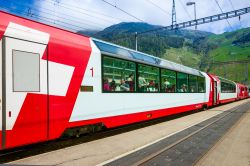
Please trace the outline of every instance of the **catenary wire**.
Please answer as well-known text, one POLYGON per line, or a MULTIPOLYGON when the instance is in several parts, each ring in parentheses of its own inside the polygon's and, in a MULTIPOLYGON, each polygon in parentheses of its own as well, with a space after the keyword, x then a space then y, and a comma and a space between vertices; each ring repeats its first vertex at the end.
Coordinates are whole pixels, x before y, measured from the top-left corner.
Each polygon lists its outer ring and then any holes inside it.
POLYGON ((117 17, 116 17, 109 15, 108 14, 93 10, 87 9, 82 8, 77 6, 68 4, 61 2, 57 2, 54 0, 45 0, 48 1, 55 2, 59 4, 59 6, 64 7, 66 4, 66 6, 71 8, 73 10, 79 10, 86 11, 99 15, 113 19, 121 21, 124 19, 117 17))
POLYGON ((145 21, 133 15, 126 11, 115 5, 114 5, 111 3, 105 0, 102 0, 103 2, 117 9, 118 10, 119 10, 133 18, 141 22, 145 22, 145 21))
MULTIPOLYGON (((56 15, 55 15, 58 19, 59 18, 63 20, 67 20, 68 21, 77 23, 79 27, 79 24, 91 27, 95 27, 99 29, 101 29, 103 26, 100 24, 87 20, 81 18, 81 19, 86 21, 87 22, 83 22, 79 20, 72 20, 76 17, 72 17, 71 15, 64 14, 64 16, 68 16, 68 18, 56 15), (70 18, 72 19, 69 19, 70 18), (93 24, 90 24, 91 23, 93 24)), ((56 13, 52 10, 45 8, 39 8, 43 10, 41 11, 42 10, 37 10, 33 8, 37 6, 36 5, 26 4, 25 5, 22 3, 16 2, 12 2, 10 3, 17 4, 20 6, 25 7, 27 7, 31 10, 29 10, 31 13, 32 15, 32 11, 37 11, 44 14, 49 15, 53 15, 56 13)))
POLYGON ((151 0, 146 0, 146 1, 154 6, 159 9, 166 14, 171 16, 171 13, 161 7, 155 3, 151 0))
MULTIPOLYGON (((151 0, 146 0, 147 2, 159 9, 161 9, 159 10, 170 16, 172 16, 172 14, 166 10, 161 7, 151 0)), ((178 20, 184 21, 182 20, 184 19, 180 19, 177 15, 177 22, 180 22, 178 20)))
MULTIPOLYGON (((233 10, 235 10, 234 6, 231 0, 229 0, 230 4, 233 10)), ((240 24, 242 24, 240 19, 239 19, 240 24)), ((240 18, 240 17, 239 17, 240 18)))
MULTIPOLYGON (((64 5, 60 4, 62 5, 58 4, 60 3, 59 1, 57 5, 58 5, 58 6, 68 10, 75 13, 80 14, 86 15, 88 17, 94 18, 99 20, 100 21, 108 23, 117 23, 113 21, 112 21, 109 19, 104 18, 99 16, 95 16, 86 12, 78 10, 74 10, 68 6, 64 5)), ((44 0, 38 0, 41 1, 46 2, 52 5, 55 5, 56 2, 57 4, 57 2, 44 0)))
MULTIPOLYGON (((217 0, 215 0, 216 3, 222 13, 224 13, 220 5, 217 0)), ((229 21, 228 20, 227 18, 226 20, 228 24, 231 29, 232 31, 233 29, 229 21)))
POLYGON ((178 0, 185 12, 191 21, 192 19, 192 17, 191 16, 185 7, 182 1, 180 0, 178 0))
MULTIPOLYGON (((57 27, 61 28, 60 27, 66 28, 65 29, 70 30, 70 31, 77 32, 79 29, 76 29, 76 28, 80 28, 81 30, 84 29, 84 30, 88 30, 89 29, 83 28, 83 27, 80 27, 76 25, 70 24, 69 23, 63 21, 60 21, 60 20, 54 20, 48 17, 40 16, 36 14, 35 13, 29 14, 28 11, 18 10, 16 8, 15 11, 12 11, 12 8, 4 7, 3 6, 0 6, 0 9, 2 9, 3 11, 10 12, 14 14, 21 14, 24 17, 31 19, 33 18, 34 21, 34 18, 39 20, 38 20, 45 21, 45 23, 50 23, 50 25, 57 25, 57 27), (65 24, 68 25, 68 26, 63 25, 65 24), (73 26, 73 27, 69 27, 69 26, 73 26), (73 27, 75 27, 74 29, 73 27)), ((37 20, 35 20, 36 22, 37 20)))

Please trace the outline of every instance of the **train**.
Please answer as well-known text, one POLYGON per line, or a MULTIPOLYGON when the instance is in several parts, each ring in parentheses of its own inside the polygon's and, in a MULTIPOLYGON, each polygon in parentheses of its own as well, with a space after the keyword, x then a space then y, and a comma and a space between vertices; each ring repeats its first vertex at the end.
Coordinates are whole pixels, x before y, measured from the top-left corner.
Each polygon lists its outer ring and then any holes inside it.
POLYGON ((76 135, 104 128, 112 128, 189 111, 194 111, 250 97, 248 86, 211 74, 207 73, 147 54, 86 36, 24 18, 1 11, 0 16, 0 70, 1 74, 0 87, 0 150, 12 148, 60 138, 64 134, 76 135))

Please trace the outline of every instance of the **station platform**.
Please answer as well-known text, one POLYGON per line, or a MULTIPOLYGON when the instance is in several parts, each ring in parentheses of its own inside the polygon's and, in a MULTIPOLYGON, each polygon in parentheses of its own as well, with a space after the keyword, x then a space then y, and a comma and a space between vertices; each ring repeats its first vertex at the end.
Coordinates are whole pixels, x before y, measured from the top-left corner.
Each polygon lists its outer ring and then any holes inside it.
POLYGON ((237 166, 235 165, 244 166, 250 166, 250 107, 248 111, 241 119, 215 144, 211 150, 206 153, 196 164, 196 166, 237 166))
MULTIPOLYGON (((108 165, 113 162, 159 142, 163 140, 195 126, 199 126, 201 123, 226 112, 235 107, 249 103, 250 99, 243 100, 213 108, 206 111, 199 112, 151 126, 149 126, 135 130, 101 139, 85 143, 38 155, 11 162, 5 164, 16 165, 70 165, 108 165)), ((200 165, 221 165, 221 161, 224 161, 225 165, 240 165, 227 160, 241 160, 242 165, 249 164, 250 158, 249 159, 250 152, 249 148, 250 144, 249 140, 250 134, 249 126, 250 122, 249 112, 250 108, 242 117, 227 134, 222 137, 218 143, 205 155, 195 164, 200 165), (236 151, 239 155, 235 155, 236 151)))

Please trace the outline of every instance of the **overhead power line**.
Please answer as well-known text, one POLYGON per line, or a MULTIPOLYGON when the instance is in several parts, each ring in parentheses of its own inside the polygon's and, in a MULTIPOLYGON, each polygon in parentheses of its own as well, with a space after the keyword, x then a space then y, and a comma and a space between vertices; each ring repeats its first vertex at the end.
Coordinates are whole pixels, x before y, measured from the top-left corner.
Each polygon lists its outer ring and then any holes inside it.
POLYGON ((250 13, 250 7, 246 7, 248 8, 237 9, 239 10, 234 10, 232 11, 219 14, 206 17, 197 19, 195 20, 188 21, 176 24, 176 25, 172 27, 171 25, 169 26, 162 27, 146 31, 140 32, 138 32, 138 35, 146 33, 160 30, 164 29, 168 30, 172 30, 177 29, 191 27, 197 25, 213 22, 226 19, 240 16, 245 14, 250 13))
POLYGON ((184 5, 181 0, 178 0, 180 3, 182 7, 186 13, 189 18, 189 19, 193 19, 192 18, 184 5))
POLYGON ((227 61, 217 61, 205 63, 202 64, 212 64, 216 65, 229 64, 233 64, 238 63, 243 64, 250 63, 250 60, 244 59, 246 60, 241 60, 227 61))
POLYGON ((166 10, 161 7, 152 1, 150 0, 146 0, 146 1, 154 6, 159 9, 166 14, 171 16, 171 13, 170 13, 166 10))
MULTIPOLYGON (((234 6, 231 0, 229 0, 231 6, 233 10, 235 10, 234 6)), ((239 19, 240 25, 241 23, 240 16, 239 15, 239 19)), ((241 26, 242 26, 243 25, 241 25, 241 26)))
POLYGON ((70 9, 79 11, 80 10, 90 12, 94 14, 95 14, 109 18, 117 20, 122 21, 122 18, 120 18, 109 15, 108 14, 93 10, 87 9, 85 9, 81 7, 66 3, 64 3, 60 1, 59 2, 56 0, 43 0, 47 2, 50 1, 53 3, 55 2, 56 4, 57 2, 60 7, 64 7, 66 6, 68 8, 72 8, 70 9))
POLYGON ((107 0, 102 0, 103 2, 117 9, 130 16, 131 17, 132 17, 137 20, 141 22, 145 22, 145 21, 135 16, 124 10, 120 8, 115 5, 112 4, 112 3, 105 1, 107 0))
POLYGON ((229 0, 230 3, 233 10, 235 10, 234 6, 231 0, 229 0))
POLYGON ((28 8, 25 10, 22 9, 22 10, 15 8, 14 9, 10 7, 4 7, 4 5, 2 5, 1 7, 0 5, 0 10, 6 11, 6 12, 14 14, 19 14, 23 17, 36 21, 40 20, 43 23, 58 27, 58 28, 62 28, 73 32, 76 32, 80 30, 89 30, 89 28, 88 28, 67 22, 64 20, 68 20, 67 19, 63 20, 54 19, 50 17, 42 16, 35 13, 39 13, 40 11, 34 9, 28 8))
MULTIPOLYGON (((147 33, 154 32, 162 30, 172 30, 185 28, 190 27, 197 25, 204 24, 208 23, 222 20, 231 18, 240 16, 245 14, 250 13, 250 7, 246 7, 248 8, 244 8, 227 12, 219 14, 206 17, 197 19, 195 20, 188 21, 176 24, 173 26, 171 25, 162 27, 149 30, 136 33, 138 34, 136 35, 141 35, 147 33)), ((114 39, 115 40, 123 39, 124 38, 128 38, 132 37, 132 34, 130 34, 130 36, 123 37, 114 39)))
POLYGON ((57 6, 58 6, 68 10, 75 13, 80 13, 86 15, 90 17, 98 18, 106 21, 107 22, 113 23, 115 22, 111 20, 117 20, 121 21, 124 19, 108 15, 104 13, 98 11, 86 9, 76 6, 66 3, 64 3, 60 1, 59 2, 55 0, 38 0, 41 1, 46 2, 51 4, 55 4, 56 2, 57 6), (108 18, 110 19, 107 19, 108 18))
MULTIPOLYGON (((154 6, 159 9, 161 9, 159 10, 166 14, 170 16, 172 16, 172 14, 158 5, 151 0, 146 0, 146 1, 154 6)), ((180 20, 183 21, 182 19, 180 19, 177 15, 177 19, 178 23, 180 20)))
MULTIPOLYGON (((217 0, 215 0, 215 1, 221 12, 222 13, 224 13, 220 5, 217 0)), ((226 20, 228 24, 231 29, 232 31, 233 29, 229 21, 226 19, 226 20)))
POLYGON ((100 21, 108 23, 117 23, 113 21, 112 21, 109 19, 104 18, 99 16, 96 16, 91 13, 89 13, 85 11, 77 10, 73 9, 70 7, 66 5, 60 4, 62 2, 49 1, 45 0, 47 1, 43 0, 39 0, 39 1, 46 2, 54 6, 55 6, 55 4, 56 2, 58 6, 68 10, 71 12, 77 13, 78 15, 81 14, 85 15, 85 16, 97 19, 100 21))
POLYGON ((80 25, 84 25, 86 28, 86 26, 91 27, 95 27, 99 29, 102 28, 102 25, 91 21, 92 20, 87 20, 80 18, 82 19, 77 18, 79 20, 75 20, 76 18, 72 16, 67 14, 65 14, 63 15, 68 17, 62 17, 62 15, 55 15, 55 11, 49 9, 43 8, 39 8, 42 10, 37 10, 33 8, 37 6, 36 5, 26 4, 24 6, 24 4, 17 1, 11 3, 13 4, 17 4, 17 5, 25 8, 26 7, 28 8, 28 12, 32 13, 32 11, 37 11, 42 14, 45 14, 51 16, 49 15, 53 15, 60 19, 69 21, 67 23, 71 22, 76 23, 76 25, 83 27, 80 25), (80 21, 82 20, 85 20, 85 22, 80 21))
MULTIPOLYGON (((53 25, 59 28, 64 28, 64 29, 76 32, 78 30, 72 27, 66 26, 65 27, 65 22, 61 21, 56 21, 50 18, 42 16, 40 16, 34 13, 30 13, 28 10, 27 12, 22 10, 17 10, 16 8, 15 12, 11 12, 14 14, 19 14, 23 16, 24 17, 31 19, 35 21, 40 20, 47 24, 53 25)), ((5 11, 9 13, 10 12, 10 8, 6 7, 0 6, 0 10, 5 11)), ((88 29, 84 28, 82 29, 86 30, 88 29)))

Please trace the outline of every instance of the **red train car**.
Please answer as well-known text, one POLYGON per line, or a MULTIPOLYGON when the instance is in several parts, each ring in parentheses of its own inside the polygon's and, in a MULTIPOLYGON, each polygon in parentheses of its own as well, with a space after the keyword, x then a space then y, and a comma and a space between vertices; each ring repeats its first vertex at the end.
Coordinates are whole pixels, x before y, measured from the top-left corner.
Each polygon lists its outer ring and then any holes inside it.
POLYGON ((241 96, 245 95, 236 93, 236 84, 232 81, 194 69, 127 48, 84 36, 12 15, 4 12, 0 12, 0 71, 2 76, 0 82, 0 150, 59 138, 65 132, 70 130, 77 134, 88 131, 89 127, 95 125, 100 127, 104 126, 108 128, 139 122, 188 111, 196 110, 211 106, 233 101, 237 99, 237 95, 241 96))
POLYGON ((245 85, 237 83, 238 95, 238 99, 241 100, 239 99, 244 99, 249 97, 248 87, 245 85))

